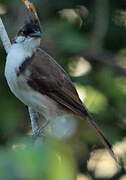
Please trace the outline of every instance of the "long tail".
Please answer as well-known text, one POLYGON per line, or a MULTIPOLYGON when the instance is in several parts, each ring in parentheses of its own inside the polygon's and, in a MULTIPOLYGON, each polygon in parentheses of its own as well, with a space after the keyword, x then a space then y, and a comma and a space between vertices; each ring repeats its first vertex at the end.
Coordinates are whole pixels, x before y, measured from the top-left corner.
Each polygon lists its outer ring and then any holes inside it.
POLYGON ((91 115, 85 107, 86 111, 86 118, 83 114, 83 117, 81 113, 81 118, 82 118, 87 121, 90 127, 94 129, 97 135, 100 139, 103 144, 110 154, 119 166, 120 163, 117 157, 113 151, 112 148, 112 146, 102 132, 100 128, 96 123, 92 117, 91 115))

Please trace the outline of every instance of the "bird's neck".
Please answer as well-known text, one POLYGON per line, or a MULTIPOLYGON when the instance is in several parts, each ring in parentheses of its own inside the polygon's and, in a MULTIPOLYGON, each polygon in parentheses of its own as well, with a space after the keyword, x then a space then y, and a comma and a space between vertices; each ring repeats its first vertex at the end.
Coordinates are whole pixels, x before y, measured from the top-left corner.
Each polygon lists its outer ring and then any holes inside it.
POLYGON ((32 43, 30 44, 31 43, 27 44, 22 44, 18 43, 20 44, 16 43, 18 44, 13 44, 12 46, 13 50, 17 51, 15 50, 22 51, 22 53, 24 53, 28 55, 28 56, 32 56, 32 54, 36 51, 38 47, 33 45, 32 43))
POLYGON ((25 61, 27 61, 27 59, 31 58, 36 51, 37 49, 40 45, 40 39, 36 39, 30 38, 32 39, 27 39, 24 41, 17 43, 12 44, 12 45, 8 54, 7 59, 7 65, 13 69, 18 68, 19 68, 21 64, 25 61))
MULTIPOLYGON (((37 49, 40 45, 40 40, 42 39, 38 38, 27 38, 23 41, 19 42, 13 44, 12 47, 16 49, 18 49, 22 51, 22 53, 29 54, 30 54, 31 57, 32 55, 37 49)), ((20 38, 19 36, 17 39, 20 38)))
POLYGON ((7 57, 7 61, 6 64, 9 68, 10 69, 18 69, 24 61, 25 61, 31 57, 32 57, 32 56, 34 53, 36 49, 34 49, 34 50, 22 47, 22 45, 18 44, 13 44, 11 47, 7 57))

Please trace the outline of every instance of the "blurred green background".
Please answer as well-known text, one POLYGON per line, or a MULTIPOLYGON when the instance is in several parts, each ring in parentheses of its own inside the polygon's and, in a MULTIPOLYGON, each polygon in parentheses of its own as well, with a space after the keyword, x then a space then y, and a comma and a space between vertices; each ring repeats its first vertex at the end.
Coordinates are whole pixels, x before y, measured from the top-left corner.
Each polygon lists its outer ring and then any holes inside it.
MULTIPOLYGON (((43 49, 52 55, 64 68, 70 75, 72 80, 75 84, 81 98, 111 143, 116 154, 123 159, 124 164, 126 164, 126 142, 125 138, 126 130, 126 68, 126 1, 122 0, 118 1, 112 0, 66 0, 62 1, 50 0, 32 0, 37 8, 43 30, 42 45, 43 49)), ((38 179, 51 180, 91 180, 104 179, 125 180, 126 176, 124 170, 117 168, 115 163, 108 154, 104 151, 103 146, 93 131, 89 128, 85 122, 77 119, 74 131, 71 136, 63 138, 52 137, 47 139, 45 143, 39 142, 36 146, 29 135, 31 128, 29 117, 27 109, 10 91, 7 85, 4 75, 4 70, 6 54, 1 42, 0 47, 0 136, 0 179, 3 180, 34 180, 38 179)), ((23 4, 18 0, 0 0, 0 13, 10 38, 13 39, 19 29, 24 23, 27 17, 27 12, 23 4)))

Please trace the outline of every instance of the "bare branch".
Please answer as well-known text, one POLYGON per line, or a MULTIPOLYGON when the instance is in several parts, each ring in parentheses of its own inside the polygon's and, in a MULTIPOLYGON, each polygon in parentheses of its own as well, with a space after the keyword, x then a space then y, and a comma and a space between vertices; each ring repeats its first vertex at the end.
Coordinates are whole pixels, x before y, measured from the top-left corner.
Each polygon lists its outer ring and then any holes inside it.
POLYGON ((105 51, 90 50, 92 49, 88 50, 84 50, 78 54, 81 56, 82 56, 87 59, 87 61, 91 62, 96 61, 102 63, 111 67, 119 73, 123 75, 126 75, 126 68, 122 66, 117 63, 117 56, 114 54, 108 51, 103 50, 105 51))
POLYGON ((11 46, 11 44, 10 40, 6 31, 3 23, 1 17, 0 18, 0 37, 2 41, 4 47, 6 51, 6 53, 8 53, 11 46))

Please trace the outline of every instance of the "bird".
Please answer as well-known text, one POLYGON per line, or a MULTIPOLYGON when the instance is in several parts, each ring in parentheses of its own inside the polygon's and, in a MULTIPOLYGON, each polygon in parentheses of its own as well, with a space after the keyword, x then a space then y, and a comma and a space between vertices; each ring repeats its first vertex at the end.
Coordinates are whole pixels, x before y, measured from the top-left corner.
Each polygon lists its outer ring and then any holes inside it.
POLYGON ((46 52, 42 49, 40 45, 43 32, 42 33, 40 22, 34 18, 30 18, 20 29, 18 32, 6 58, 5 71, 5 77, 10 89, 15 96, 22 102, 27 106, 33 108, 37 112, 41 114, 49 121, 58 117, 69 114, 74 115, 79 117, 83 120, 87 122, 96 133, 105 147, 116 161, 116 157, 112 149, 112 146, 102 132, 100 128, 96 123, 92 116, 88 111, 85 105, 81 101, 74 85, 71 80, 69 76, 61 66, 46 52))

